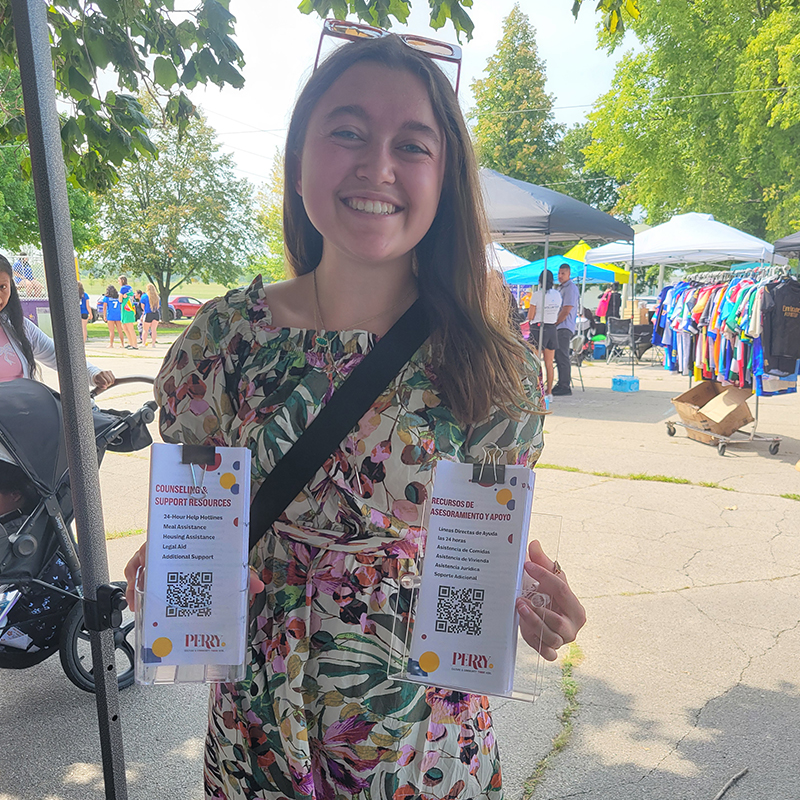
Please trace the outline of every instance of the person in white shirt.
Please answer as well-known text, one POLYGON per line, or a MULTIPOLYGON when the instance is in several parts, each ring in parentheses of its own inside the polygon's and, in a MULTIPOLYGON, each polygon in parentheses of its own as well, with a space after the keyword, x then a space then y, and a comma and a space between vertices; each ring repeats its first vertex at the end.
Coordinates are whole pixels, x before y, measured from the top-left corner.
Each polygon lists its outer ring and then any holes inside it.
POLYGON ((554 281, 551 270, 543 270, 540 276, 538 289, 532 293, 527 317, 530 323, 530 336, 529 340, 535 348, 543 351, 546 377, 546 396, 551 396, 554 380, 554 357, 558 342, 556 328, 556 324, 562 303, 562 297, 559 291, 553 287, 554 281), (544 302, 542 303, 542 289, 544 289, 544 302))

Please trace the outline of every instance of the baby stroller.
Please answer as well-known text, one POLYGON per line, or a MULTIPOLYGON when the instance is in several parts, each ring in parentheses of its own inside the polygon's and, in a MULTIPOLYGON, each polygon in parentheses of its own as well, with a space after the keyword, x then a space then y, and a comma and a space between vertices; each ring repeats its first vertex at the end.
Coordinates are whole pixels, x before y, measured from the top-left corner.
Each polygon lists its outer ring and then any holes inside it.
MULTIPOLYGON (((27 501, 22 506, 0 515, 0 668, 21 669, 36 665, 58 651, 66 675, 78 688, 94 692, 89 636, 84 625, 81 574, 71 522, 74 516, 63 432, 60 396, 42 383, 21 379, 0 384, 0 460, 4 461, 2 475, 16 475, 26 489, 27 501)), ((130 452, 148 447, 153 442, 145 425, 154 420, 156 404, 150 400, 134 413, 93 410, 98 464, 107 450, 130 452)), ((132 614, 113 630, 119 688, 130 686, 134 679, 134 649, 128 638, 133 630, 132 614)), ((116 384, 137 381, 153 382, 151 378, 120 378, 116 384)), ((0 492, 8 505, 8 487, 0 486, 0 492)))

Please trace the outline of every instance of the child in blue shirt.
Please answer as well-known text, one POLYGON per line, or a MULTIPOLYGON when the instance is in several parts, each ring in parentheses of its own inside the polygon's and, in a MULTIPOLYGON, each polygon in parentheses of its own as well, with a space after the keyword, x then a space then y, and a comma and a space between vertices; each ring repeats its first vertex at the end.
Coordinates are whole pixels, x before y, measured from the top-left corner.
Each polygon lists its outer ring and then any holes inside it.
POLYGON ((110 338, 108 348, 114 348, 114 332, 117 331, 121 347, 125 346, 123 335, 122 321, 122 307, 117 290, 113 285, 109 285, 105 294, 98 303, 98 313, 103 308, 103 317, 107 324, 110 338))

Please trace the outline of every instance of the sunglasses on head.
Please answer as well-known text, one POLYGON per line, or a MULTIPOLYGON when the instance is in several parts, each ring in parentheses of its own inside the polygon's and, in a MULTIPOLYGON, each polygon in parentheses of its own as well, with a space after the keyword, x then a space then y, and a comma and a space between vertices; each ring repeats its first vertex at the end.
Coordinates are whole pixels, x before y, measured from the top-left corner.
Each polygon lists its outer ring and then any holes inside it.
POLYGON ((456 95, 459 88, 462 54, 461 47, 446 42, 430 39, 413 34, 394 34, 383 29, 359 23, 327 18, 324 23, 314 64, 314 71, 318 67, 323 40, 327 36, 353 41, 380 38, 391 35, 395 35, 406 45, 425 54, 431 58, 457 64, 457 74, 455 86, 456 95))

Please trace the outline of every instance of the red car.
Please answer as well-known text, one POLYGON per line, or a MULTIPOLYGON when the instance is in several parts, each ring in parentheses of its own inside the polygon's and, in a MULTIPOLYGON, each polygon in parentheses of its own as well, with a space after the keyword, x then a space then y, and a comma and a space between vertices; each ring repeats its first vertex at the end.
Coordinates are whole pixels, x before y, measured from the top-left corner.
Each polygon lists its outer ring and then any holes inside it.
POLYGON ((184 317, 191 317, 195 316, 205 302, 189 296, 176 296, 169 299, 169 304, 175 308, 177 318, 184 317))

